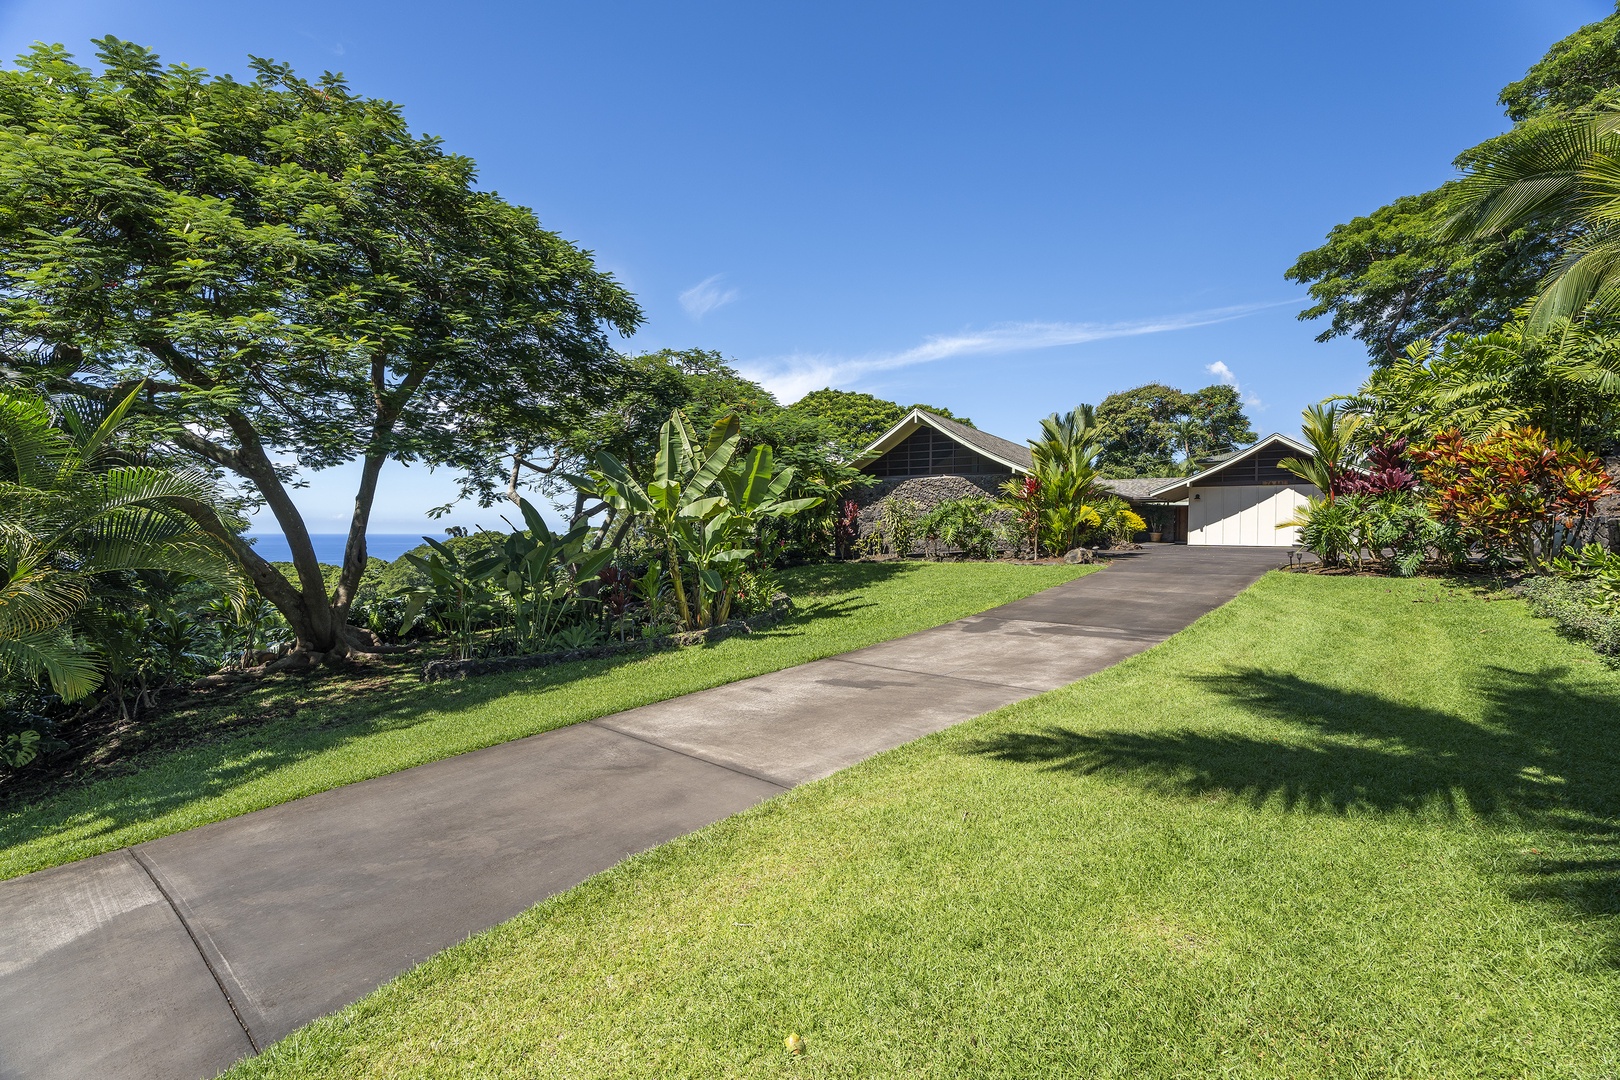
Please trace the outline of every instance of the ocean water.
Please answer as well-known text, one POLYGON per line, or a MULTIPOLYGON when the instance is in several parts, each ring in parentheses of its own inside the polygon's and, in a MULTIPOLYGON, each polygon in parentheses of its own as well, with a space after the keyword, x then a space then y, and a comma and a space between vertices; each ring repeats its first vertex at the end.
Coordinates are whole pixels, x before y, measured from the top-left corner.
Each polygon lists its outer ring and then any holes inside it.
MULTIPOLYGON (((423 534, 367 534, 368 556, 390 562, 396 560, 402 554, 423 544, 423 534)), ((319 562, 332 565, 341 565, 347 538, 347 533, 329 534, 311 534, 311 540, 319 562)), ((255 552, 269 561, 291 561, 290 547, 282 534, 250 534, 249 538, 253 540, 255 552)))

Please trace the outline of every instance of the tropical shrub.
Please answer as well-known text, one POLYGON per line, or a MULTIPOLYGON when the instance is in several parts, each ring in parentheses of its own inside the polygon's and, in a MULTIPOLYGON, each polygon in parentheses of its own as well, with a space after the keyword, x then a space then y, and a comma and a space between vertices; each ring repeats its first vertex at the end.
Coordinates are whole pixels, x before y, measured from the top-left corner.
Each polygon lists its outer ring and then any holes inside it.
POLYGON ((221 518, 219 492, 211 475, 146 455, 131 433, 130 410, 141 391, 138 387, 111 407, 0 387, 0 616, 0 764, 20 768, 50 744, 48 715, 59 718, 73 708, 115 707, 125 717, 147 705, 163 684, 217 668, 224 648, 211 621, 199 617, 210 598, 239 589, 238 567, 226 540, 238 525, 221 518), (98 702, 77 706, 101 692, 98 702))
POLYGON ((1587 644, 1612 664, 1620 664, 1620 615, 1593 581, 1553 576, 1538 576, 1524 582, 1521 589, 1533 613, 1553 620, 1562 632, 1587 644))
POLYGON ((716 421, 703 442, 682 411, 676 409, 661 429, 650 481, 642 484, 616 456, 603 451, 594 456, 594 467, 587 475, 566 477, 578 490, 643 523, 665 562, 672 588, 674 608, 683 626, 694 629, 726 621, 733 600, 735 581, 745 562, 755 555, 763 527, 820 505, 823 497, 787 498, 798 476, 794 467, 778 467, 770 444, 758 444, 746 456, 738 457, 740 427, 735 415, 716 421))
POLYGON ((1348 561, 1359 561, 1360 541, 1360 508, 1353 497, 1336 499, 1328 496, 1310 496, 1304 506, 1298 508, 1292 518, 1277 527, 1298 527, 1300 546, 1315 556, 1321 566, 1330 568, 1342 565, 1348 561))
POLYGON ((1433 556, 1454 564, 1466 558, 1466 545, 1462 544, 1457 524, 1438 520, 1425 504, 1414 498, 1396 494, 1380 496, 1353 496, 1342 500, 1357 518, 1358 551, 1364 549, 1396 577, 1415 576, 1433 556))
POLYGON ((578 583, 596 576, 615 554, 611 546, 586 550, 593 530, 583 522, 564 533, 554 533, 528 500, 519 499, 519 508, 527 528, 507 534, 491 557, 475 565, 472 572, 480 580, 487 579, 502 594, 512 620, 513 644, 519 653, 534 652, 559 631, 580 603, 578 583))
POLYGON ((754 568, 746 567, 738 573, 733 585, 734 601, 731 613, 745 617, 763 614, 770 610, 773 599, 783 591, 781 583, 773 571, 766 567, 754 568))
POLYGON ((922 518, 917 527, 924 536, 936 537, 946 548, 954 548, 967 558, 987 559, 994 556, 997 543, 997 502, 986 496, 967 496, 939 503, 922 518))
POLYGON ((1099 528, 1115 545, 1122 545, 1128 543, 1146 528, 1145 522, 1129 505, 1124 499, 1114 496, 1103 501, 1096 509, 1099 520, 1099 528))
POLYGON ((918 539, 917 514, 917 504, 912 500, 891 494, 883 500, 880 509, 879 527, 886 542, 893 554, 903 559, 912 552, 918 539))
POLYGON ((1418 484, 1416 476, 1409 467, 1405 456, 1409 441, 1403 437, 1377 442, 1370 446, 1362 470, 1350 471, 1339 480, 1338 486, 1343 493, 1378 497, 1399 495, 1414 490, 1418 484))
POLYGON ((835 556, 840 559, 850 559, 855 553, 854 549, 858 536, 858 529, 860 506, 855 500, 845 499, 837 518, 834 530, 834 540, 835 556))
POLYGON ((1508 428, 1472 442, 1456 431, 1443 432, 1431 445, 1413 451, 1437 518, 1457 525, 1464 539, 1481 544, 1490 553, 1516 555, 1527 569, 1540 570, 1559 554, 1572 531, 1593 511, 1599 499, 1614 489, 1600 459, 1563 441, 1553 441, 1535 427, 1508 428))
POLYGON ((1041 508, 1039 499, 1040 483, 1037 476, 1012 477, 1000 486, 1002 497, 1001 504, 1009 513, 1010 519, 1007 523, 1008 537, 1015 552, 1020 554, 1027 549, 1032 557, 1038 557, 1041 508))
POLYGON ((488 575, 460 557, 455 550, 439 541, 424 537, 432 550, 425 558, 409 552, 404 556, 426 581, 409 591, 407 608, 402 615, 402 623, 409 624, 420 614, 426 614, 450 637, 460 660, 472 656, 476 631, 479 625, 491 621, 495 612, 495 596, 485 583, 488 575))
POLYGON ((1613 552, 1596 543, 1589 543, 1572 553, 1567 551, 1551 560, 1547 568, 1551 575, 1565 581, 1590 583, 1593 603, 1613 611, 1620 611, 1620 552, 1613 552))

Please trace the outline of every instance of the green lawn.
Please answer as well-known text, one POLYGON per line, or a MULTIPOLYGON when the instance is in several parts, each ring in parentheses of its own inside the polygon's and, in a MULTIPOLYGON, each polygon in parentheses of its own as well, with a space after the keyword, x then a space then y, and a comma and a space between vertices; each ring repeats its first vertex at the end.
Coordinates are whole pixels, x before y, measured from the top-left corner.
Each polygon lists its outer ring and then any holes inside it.
POLYGON ((1180 1077, 1611 1077, 1620 1072, 1620 847, 1620 678, 1512 602, 1493 602, 1446 584, 1275 574, 1166 644, 1084 681, 906 746, 626 863, 458 947, 236 1068, 230 1077, 985 1076, 1180 1077), (790 1031, 806 1040, 802 1058, 782 1049, 790 1031))
POLYGON ((168 726, 183 725, 193 745, 161 748, 117 762, 121 775, 104 776, 0 812, 0 880, 452 755, 846 651, 960 618, 1072 579, 1092 568, 1003 564, 882 563, 826 565, 793 569, 780 575, 801 611, 777 628, 703 647, 569 664, 542 670, 425 685, 405 665, 350 677, 273 680, 222 705, 200 704, 162 719, 168 726))

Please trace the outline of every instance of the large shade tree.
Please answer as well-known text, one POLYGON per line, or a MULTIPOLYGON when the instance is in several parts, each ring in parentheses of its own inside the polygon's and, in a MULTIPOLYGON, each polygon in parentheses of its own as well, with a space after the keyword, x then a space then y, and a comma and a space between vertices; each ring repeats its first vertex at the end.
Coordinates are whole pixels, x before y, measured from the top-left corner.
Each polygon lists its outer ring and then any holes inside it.
POLYGON ((807 394, 788 408, 795 413, 820 419, 826 423, 837 439, 841 450, 851 456, 863 450, 913 409, 919 408, 972 427, 972 421, 945 408, 921 403, 906 406, 862 392, 825 388, 807 394))
POLYGON ((1256 439, 1235 387, 1219 383, 1188 393, 1162 383, 1152 383, 1108 395, 1095 410, 1096 438, 1102 450, 1097 464, 1104 475, 1116 477, 1168 476, 1195 466, 1200 458, 1225 453, 1256 439))
POLYGON ((355 95, 338 75, 305 82, 285 66, 255 58, 250 83, 161 62, 149 49, 110 38, 97 41, 100 74, 76 63, 61 46, 38 46, 0 77, 0 345, 10 377, 112 401, 144 382, 139 408, 168 418, 172 446, 234 477, 275 516, 291 547, 297 582, 289 582, 238 537, 227 537, 257 587, 290 620, 305 662, 368 647, 345 623, 366 561, 365 533, 380 472, 387 460, 452 468, 467 494, 490 500, 504 489, 511 452, 536 448, 602 402, 620 365, 606 335, 633 331, 641 315, 632 297, 578 248, 542 228, 531 211, 477 188, 474 163, 409 130, 397 105, 355 95), (352 461, 361 464, 344 563, 330 595, 291 492, 301 472, 352 461))

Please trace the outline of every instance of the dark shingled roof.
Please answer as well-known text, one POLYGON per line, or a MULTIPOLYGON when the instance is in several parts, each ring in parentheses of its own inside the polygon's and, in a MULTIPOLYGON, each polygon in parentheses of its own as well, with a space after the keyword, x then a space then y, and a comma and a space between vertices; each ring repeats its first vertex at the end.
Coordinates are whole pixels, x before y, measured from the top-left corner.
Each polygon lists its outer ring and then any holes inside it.
MULTIPOLYGON (((927 421, 959 443, 1004 462, 1009 462, 1025 473, 1032 472, 1034 467, 1032 452, 1028 445, 1015 443, 923 409, 915 409, 914 412, 927 417, 927 421)), ((1108 479, 1100 481, 1103 487, 1128 500, 1140 501, 1154 490, 1170 482, 1176 478, 1153 478, 1108 479)), ((860 461, 870 454, 874 460, 876 456, 869 448, 860 461)))
POLYGON ((1014 464, 1026 472, 1033 470, 1033 459, 1029 446, 1012 442, 927 411, 918 409, 918 413, 924 413, 943 430, 956 440, 972 448, 1014 464))
POLYGON ((1125 499, 1138 501, 1146 498, 1155 490, 1171 482, 1177 478, 1165 477, 1155 477, 1151 478, 1102 479, 1100 485, 1125 499))

